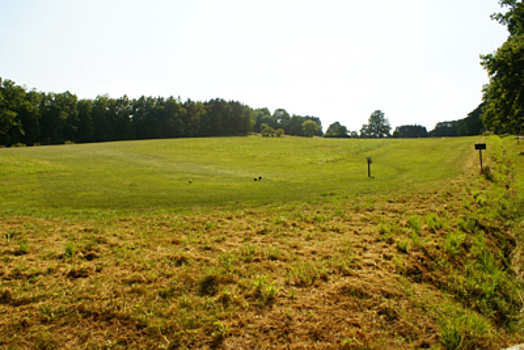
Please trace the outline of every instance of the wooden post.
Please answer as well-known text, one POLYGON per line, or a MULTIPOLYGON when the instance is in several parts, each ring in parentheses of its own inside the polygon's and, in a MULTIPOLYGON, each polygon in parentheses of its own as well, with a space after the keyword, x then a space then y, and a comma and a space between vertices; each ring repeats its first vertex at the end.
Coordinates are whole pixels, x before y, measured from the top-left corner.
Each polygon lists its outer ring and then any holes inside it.
POLYGON ((483 167, 482 154, 482 150, 484 149, 485 151, 486 147, 486 144, 475 144, 475 149, 478 150, 479 150, 480 168, 480 173, 482 173, 483 167))
POLYGON ((482 153, 482 149, 479 149, 480 166, 481 171, 481 173, 483 168, 482 153))
POLYGON ((371 177, 371 170, 372 158, 370 157, 365 157, 367 158, 368 170, 368 177, 371 177))

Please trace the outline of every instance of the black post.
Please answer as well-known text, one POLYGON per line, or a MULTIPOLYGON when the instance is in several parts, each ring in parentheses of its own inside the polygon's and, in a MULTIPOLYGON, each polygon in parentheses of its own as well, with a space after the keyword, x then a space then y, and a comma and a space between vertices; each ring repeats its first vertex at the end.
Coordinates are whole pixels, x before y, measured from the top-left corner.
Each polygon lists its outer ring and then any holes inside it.
POLYGON ((479 150, 480 166, 480 173, 482 173, 483 166, 482 157, 482 152, 483 148, 485 151, 486 147, 486 144, 475 144, 475 149, 478 150, 479 150))
POLYGON ((480 170, 482 174, 483 165, 482 158, 482 149, 479 149, 480 165, 480 170))
POLYGON ((367 157, 368 171, 368 177, 371 177, 371 169, 372 159, 371 157, 367 157))

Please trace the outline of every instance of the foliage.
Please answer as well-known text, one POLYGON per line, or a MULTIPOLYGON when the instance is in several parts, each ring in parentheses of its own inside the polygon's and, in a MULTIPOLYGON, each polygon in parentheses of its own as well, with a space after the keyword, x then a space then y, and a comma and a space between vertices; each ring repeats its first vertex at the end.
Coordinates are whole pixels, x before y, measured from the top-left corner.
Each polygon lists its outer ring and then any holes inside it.
POLYGON ((324 135, 324 137, 325 137, 345 138, 349 137, 347 128, 343 125, 341 125, 338 121, 336 122, 331 124, 326 131, 324 135))
POLYGON ((265 137, 274 136, 275 134, 275 130, 267 124, 265 123, 264 122, 261 126, 261 135, 265 137))
POLYGON ((431 132, 430 130, 429 136, 436 137, 451 137, 456 136, 458 135, 457 128, 457 121, 456 120, 452 121, 438 122, 435 127, 431 132))
POLYGON ((313 137, 320 129, 318 125, 312 120, 306 120, 306 121, 302 123, 302 128, 305 135, 309 137, 313 137))
POLYGON ((481 135, 485 128, 482 122, 481 116, 483 108, 485 104, 481 103, 471 112, 470 112, 466 118, 458 120, 457 123, 457 132, 458 136, 466 136, 481 135))
POLYGON ((427 137, 428 135, 427 131, 425 127, 420 125, 403 125, 395 128, 395 130, 393 133, 393 137, 404 138, 410 138, 427 137))
POLYGON ((516 0, 501 0, 500 5, 508 8, 507 13, 499 13, 492 15, 493 19, 506 26, 510 35, 506 41, 496 52, 481 56, 482 64, 489 76, 489 83, 484 89, 484 98, 485 106, 482 117, 484 124, 493 131, 500 133, 520 133, 524 120, 524 2, 516 0))
POLYGON ((429 132, 429 137, 441 137, 464 136, 469 136, 480 135, 485 129, 484 125, 481 118, 481 114, 485 104, 483 101, 477 108, 475 108, 472 112, 468 113, 467 117, 462 119, 451 121, 440 122, 436 124, 435 128, 429 132))
POLYGON ((391 127, 389 121, 385 116, 385 113, 379 110, 375 110, 371 115, 368 120, 368 124, 363 125, 360 131, 360 136, 366 138, 381 138, 390 136, 391 127))
POLYGON ((289 135, 306 136, 301 124, 309 120, 316 122, 315 135, 322 135, 320 118, 314 117, 291 116, 283 109, 277 109, 272 116, 267 108, 253 110, 248 106, 236 101, 227 101, 220 99, 199 102, 188 99, 184 102, 178 97, 150 97, 142 96, 137 99, 131 99, 125 95, 119 98, 112 98, 108 95, 99 95, 94 100, 80 99, 69 91, 62 93, 50 93, 29 91, 10 80, 0 79, 0 145, 7 146, 18 144, 33 145, 62 144, 66 142, 81 143, 128 140, 221 136, 246 136, 252 131, 263 133, 264 136, 275 136, 289 135))
MULTIPOLYGON (((306 135, 302 126, 305 121, 311 120, 317 124, 318 128, 315 128, 314 136, 322 136, 322 125, 320 119, 317 117, 307 116, 301 117, 303 116, 293 115, 289 122, 286 126, 284 130, 285 130, 286 135, 305 136, 306 135)), ((310 127, 313 128, 313 126, 310 127)))
POLYGON ((6 146, 17 143, 19 142, 20 138, 24 133, 21 120, 18 118, 18 114, 23 110, 27 109, 27 105, 25 100, 26 94, 24 89, 15 85, 11 80, 2 80, 0 77, 0 144, 6 146))

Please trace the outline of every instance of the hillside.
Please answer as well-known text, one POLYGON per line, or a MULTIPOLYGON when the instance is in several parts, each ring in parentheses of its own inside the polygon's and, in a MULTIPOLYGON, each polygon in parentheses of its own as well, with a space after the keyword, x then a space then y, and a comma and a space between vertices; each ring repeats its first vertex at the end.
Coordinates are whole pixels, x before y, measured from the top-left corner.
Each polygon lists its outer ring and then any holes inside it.
POLYGON ((62 216, 65 212, 91 211, 99 214, 103 210, 115 211, 138 210, 183 211, 199 209, 219 208, 239 202, 243 205, 253 205, 316 201, 325 197, 355 197, 366 194, 382 194, 416 188, 432 187, 464 172, 464 166, 475 155, 472 144, 480 138, 441 139, 437 140, 345 140, 314 138, 271 138, 250 137, 236 138, 174 139, 154 141, 143 141, 0 149, 0 174, 3 185, 0 189, 0 195, 4 200, 4 207, 10 211, 43 210, 47 212, 55 210, 62 216), (373 157, 372 173, 373 179, 368 179, 366 157, 373 157), (262 181, 254 183, 255 178, 262 177, 262 181))
POLYGON ((0 260, 0 315, 0 348, 211 349, 496 349, 524 342, 523 303, 522 216, 524 181, 522 174, 524 147, 512 138, 488 138, 484 174, 479 176, 478 155, 472 148, 481 138, 405 140, 336 140, 290 138, 274 139, 246 138, 187 139, 10 149, 0 149, 0 260), (367 156, 373 158, 372 178, 367 178, 367 156))

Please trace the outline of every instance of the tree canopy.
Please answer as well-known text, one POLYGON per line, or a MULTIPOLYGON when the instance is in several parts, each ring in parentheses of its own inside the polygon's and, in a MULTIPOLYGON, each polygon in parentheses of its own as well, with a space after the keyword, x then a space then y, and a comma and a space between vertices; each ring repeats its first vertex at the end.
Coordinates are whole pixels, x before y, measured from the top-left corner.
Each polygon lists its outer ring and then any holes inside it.
POLYGON ((395 128, 395 130, 393 133, 393 137, 400 138, 412 138, 427 137, 428 133, 426 127, 419 125, 403 125, 395 128))
POLYGON ((346 126, 340 124, 340 122, 336 121, 329 126, 324 135, 324 137, 345 138, 349 137, 348 132, 348 130, 346 126))
POLYGON ((307 120, 302 123, 302 128, 305 135, 309 137, 313 137, 320 129, 318 125, 315 121, 311 120, 307 120))
POLYGON ((489 76, 489 84, 484 87, 484 98, 485 106, 482 112, 482 119, 485 126, 498 133, 510 132, 519 133, 524 120, 524 2, 516 0, 500 0, 500 6, 508 8, 507 12, 493 14, 492 18, 496 20, 501 24, 507 26, 509 36, 505 43, 495 52, 481 56, 482 64, 489 76))
POLYGON ((80 99, 74 94, 68 91, 61 93, 28 91, 11 80, 0 78, 0 146, 46 144, 57 144, 67 142, 79 143, 124 140, 184 137, 229 136, 244 136, 252 132, 262 132, 267 136, 295 135, 304 136, 314 129, 314 135, 322 136, 322 127, 320 119, 316 117, 291 115, 284 109, 277 109, 272 116, 267 108, 255 109, 236 101, 226 101, 218 98, 202 102, 189 99, 184 101, 179 97, 160 97, 142 96, 137 99, 131 99, 125 95, 119 98, 112 98, 108 95, 100 95, 93 99, 80 99), (306 121, 310 121, 317 127, 304 130, 301 125, 306 121))
POLYGON ((368 120, 368 124, 364 124, 361 129, 360 132, 361 137, 368 138, 381 138, 390 136, 391 127, 389 121, 385 116, 385 113, 380 110, 375 110, 371 115, 368 120))

